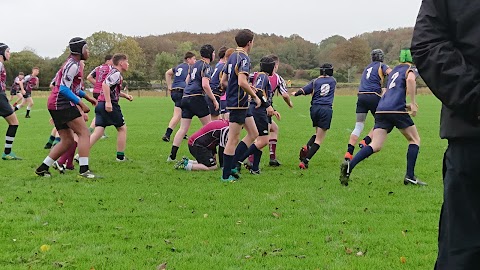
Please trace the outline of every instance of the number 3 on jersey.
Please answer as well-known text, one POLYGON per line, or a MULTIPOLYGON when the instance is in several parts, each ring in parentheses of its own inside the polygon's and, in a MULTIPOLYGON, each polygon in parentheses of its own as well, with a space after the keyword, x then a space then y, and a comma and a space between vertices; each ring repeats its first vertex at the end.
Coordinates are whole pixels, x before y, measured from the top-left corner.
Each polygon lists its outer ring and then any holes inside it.
POLYGON ((391 81, 391 83, 389 85, 388 89, 391 89, 395 87, 396 85, 395 81, 399 76, 399 72, 395 72, 397 73, 393 74, 391 81))
POLYGON ((181 76, 183 69, 184 68, 178 68, 178 69, 175 75, 177 77, 181 76))

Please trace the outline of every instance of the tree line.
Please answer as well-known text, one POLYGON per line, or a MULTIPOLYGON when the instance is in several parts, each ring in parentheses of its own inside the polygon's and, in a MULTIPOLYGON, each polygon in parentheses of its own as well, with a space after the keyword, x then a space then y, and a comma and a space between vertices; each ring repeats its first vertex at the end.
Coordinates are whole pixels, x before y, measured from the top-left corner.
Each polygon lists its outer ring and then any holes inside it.
MULTIPOLYGON (((272 54, 278 55, 281 61, 279 73, 287 79, 309 79, 317 77, 319 73, 318 67, 325 62, 333 63, 335 70, 335 76, 339 82, 358 82, 363 69, 370 61, 370 50, 377 48, 384 50, 386 63, 392 65, 398 64, 398 54, 401 48, 410 46, 413 28, 399 28, 361 34, 350 39, 337 35, 325 39, 318 43, 313 43, 296 34, 286 37, 273 34, 257 34, 251 54, 253 68, 258 70, 260 58, 265 55, 272 54)), ((167 70, 182 62, 184 53, 191 50, 198 56, 200 47, 204 44, 211 44, 217 49, 222 46, 235 47, 234 36, 238 30, 231 30, 213 34, 209 33, 200 33, 178 32, 155 36, 133 37, 103 31, 94 33, 87 38, 91 57, 86 62, 85 73, 102 63, 105 55, 117 52, 125 53, 129 56, 130 70, 125 76, 125 81, 134 86, 147 86, 153 81, 162 81, 167 70)), ((12 59, 5 64, 8 74, 8 83, 11 84, 16 75, 21 71, 28 74, 33 66, 40 67, 40 86, 47 87, 57 71, 68 55, 69 51, 65 48, 64 53, 57 58, 45 58, 38 55, 34 49, 27 48, 19 52, 12 53, 12 59)))

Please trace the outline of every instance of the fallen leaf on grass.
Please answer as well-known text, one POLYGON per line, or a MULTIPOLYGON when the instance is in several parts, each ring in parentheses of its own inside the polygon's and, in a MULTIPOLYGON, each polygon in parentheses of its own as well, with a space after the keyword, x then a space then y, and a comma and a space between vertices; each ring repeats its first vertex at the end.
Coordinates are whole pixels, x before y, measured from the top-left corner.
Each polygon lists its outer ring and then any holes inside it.
POLYGON ((281 216, 282 215, 276 212, 273 212, 272 215, 276 218, 280 218, 281 216))
POLYGON ((400 262, 403 264, 407 263, 406 262, 406 258, 402 256, 401 258, 400 256, 400 262))
POLYGON ((47 245, 45 244, 41 246, 40 249, 41 252, 45 252, 49 251, 51 247, 49 246, 51 245, 47 245))
POLYGON ((353 253, 353 250, 350 248, 346 248, 345 246, 345 253, 349 255, 353 253))
POLYGON ((203 217, 206 218, 208 217, 208 214, 204 214, 203 217))
POLYGON ((356 256, 360 257, 365 255, 364 254, 362 251, 360 251, 356 253, 356 256))
POLYGON ((156 269, 159 270, 163 270, 167 269, 167 262, 165 262, 163 263, 159 265, 158 265, 156 269))
POLYGON ((244 259, 251 259, 253 257, 249 255, 248 255, 244 257, 246 258, 244 259))

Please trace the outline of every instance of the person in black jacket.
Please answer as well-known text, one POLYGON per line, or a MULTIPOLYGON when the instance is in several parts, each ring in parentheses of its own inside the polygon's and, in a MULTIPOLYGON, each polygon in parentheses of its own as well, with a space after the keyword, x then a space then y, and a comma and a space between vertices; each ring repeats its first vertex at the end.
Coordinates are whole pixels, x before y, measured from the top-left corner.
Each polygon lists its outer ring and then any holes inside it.
POLYGON ((442 102, 440 137, 448 140, 448 148, 445 154, 443 165, 444 199, 440 218, 438 244, 439 251, 435 269, 480 269, 480 177, 478 169, 480 163, 477 155, 480 151, 480 30, 480 2, 468 0, 423 0, 414 31, 411 51, 420 74, 436 97, 442 102))

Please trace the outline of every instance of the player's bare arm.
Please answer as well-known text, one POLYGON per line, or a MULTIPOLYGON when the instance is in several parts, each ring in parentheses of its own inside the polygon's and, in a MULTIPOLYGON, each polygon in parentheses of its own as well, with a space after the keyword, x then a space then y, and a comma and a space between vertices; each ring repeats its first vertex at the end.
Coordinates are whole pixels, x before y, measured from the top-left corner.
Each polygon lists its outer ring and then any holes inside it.
POLYGON ((210 82, 209 78, 205 77, 203 77, 202 80, 202 87, 205 92, 207 95, 212 101, 214 105, 216 111, 217 109, 218 111, 219 105, 212 91, 210 86, 210 82))
POLYGON ((108 85, 104 82, 102 85, 102 89, 105 99, 105 110, 108 112, 112 112, 112 106, 110 94, 110 89, 108 85))
POLYGON ((167 89, 170 90, 172 89, 172 85, 173 81, 172 79, 174 75, 174 73, 172 69, 169 69, 165 74, 165 78, 167 86, 167 89))
POLYGON ((406 80, 407 86, 407 92, 410 98, 410 102, 409 106, 408 106, 412 116, 416 116, 418 110, 418 106, 416 102, 416 77, 414 73, 415 72, 409 72, 409 73, 406 80))

